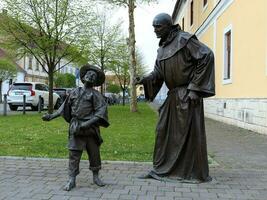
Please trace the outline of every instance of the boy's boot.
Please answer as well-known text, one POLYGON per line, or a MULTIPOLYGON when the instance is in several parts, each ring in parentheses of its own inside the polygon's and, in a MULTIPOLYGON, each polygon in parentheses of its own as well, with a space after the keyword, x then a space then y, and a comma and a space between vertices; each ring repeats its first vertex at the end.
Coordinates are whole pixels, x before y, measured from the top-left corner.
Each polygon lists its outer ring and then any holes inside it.
POLYGON ((93 182, 97 185, 101 187, 105 186, 105 183, 103 182, 102 181, 99 177, 99 171, 93 171, 93 182))
POLYGON ((74 177, 70 176, 68 181, 66 185, 65 184, 64 188, 65 191, 69 191, 73 188, 76 187, 76 177, 74 177))

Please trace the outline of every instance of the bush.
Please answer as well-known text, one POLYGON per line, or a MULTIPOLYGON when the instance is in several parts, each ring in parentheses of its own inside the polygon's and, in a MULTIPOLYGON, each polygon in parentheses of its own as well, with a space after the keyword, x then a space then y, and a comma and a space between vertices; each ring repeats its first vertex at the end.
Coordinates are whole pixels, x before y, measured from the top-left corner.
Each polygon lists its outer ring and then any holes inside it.
POLYGON ((59 88, 71 88, 76 87, 76 79, 74 75, 69 73, 62 74, 58 73, 57 75, 56 73, 55 80, 55 86, 59 88))
POLYGON ((106 92, 114 93, 118 94, 121 90, 120 86, 119 86, 115 84, 111 84, 109 85, 108 85, 106 89, 108 91, 106 92))

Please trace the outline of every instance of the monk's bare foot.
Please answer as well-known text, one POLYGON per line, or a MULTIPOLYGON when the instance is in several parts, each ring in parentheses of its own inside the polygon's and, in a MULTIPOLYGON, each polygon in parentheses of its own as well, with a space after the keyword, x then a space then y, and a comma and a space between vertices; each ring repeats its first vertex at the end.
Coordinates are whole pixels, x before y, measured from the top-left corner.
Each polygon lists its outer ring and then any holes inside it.
POLYGON ((76 187, 75 178, 73 178, 73 177, 69 179, 66 185, 65 185, 63 189, 66 191, 69 191, 75 187, 76 187))

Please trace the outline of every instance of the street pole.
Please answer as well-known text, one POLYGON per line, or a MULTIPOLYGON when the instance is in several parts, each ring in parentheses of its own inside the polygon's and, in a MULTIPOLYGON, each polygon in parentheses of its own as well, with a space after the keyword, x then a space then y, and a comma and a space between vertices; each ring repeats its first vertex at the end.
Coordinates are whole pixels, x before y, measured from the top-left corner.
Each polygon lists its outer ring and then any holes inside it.
POLYGON ((27 113, 25 112, 26 110, 26 95, 23 95, 23 114, 27 113))
POLYGON ((42 102, 41 95, 39 95, 39 99, 38 108, 38 112, 41 113, 41 108, 42 104, 41 106, 42 102))
POLYGON ((3 107, 3 115, 6 116, 7 114, 7 94, 4 94, 4 98, 3 107))

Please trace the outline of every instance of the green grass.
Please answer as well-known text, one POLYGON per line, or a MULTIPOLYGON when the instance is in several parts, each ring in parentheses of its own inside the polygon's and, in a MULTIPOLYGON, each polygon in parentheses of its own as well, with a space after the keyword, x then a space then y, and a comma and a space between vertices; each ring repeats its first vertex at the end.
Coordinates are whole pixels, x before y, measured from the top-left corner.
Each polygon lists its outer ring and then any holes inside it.
MULTIPOLYGON (((66 147, 67 143, 68 124, 61 117, 49 122, 43 122, 41 119, 42 114, 30 114, 8 116, 6 117, 0 116, 0 156, 21 156, 34 157, 57 158, 68 158, 68 151, 66 147)), ((117 160, 140 161, 151 161, 154 142, 154 135, 157 117, 157 115, 146 103, 138 104, 139 112, 135 113, 131 113, 129 110, 129 106, 113 106, 109 107, 109 115, 110 127, 106 128, 101 128, 101 134, 104 140, 104 142, 101 147, 101 154, 102 160, 117 160)), ((84 153, 83 159, 86 159, 86 153, 84 153)))

